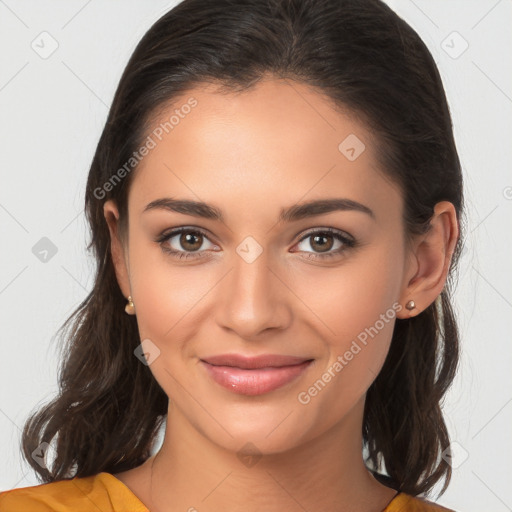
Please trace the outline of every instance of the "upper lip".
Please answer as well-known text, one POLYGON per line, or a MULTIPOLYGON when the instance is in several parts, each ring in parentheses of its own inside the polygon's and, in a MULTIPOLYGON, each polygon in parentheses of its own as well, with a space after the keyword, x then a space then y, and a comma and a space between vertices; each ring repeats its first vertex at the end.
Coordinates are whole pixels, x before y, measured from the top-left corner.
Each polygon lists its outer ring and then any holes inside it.
POLYGON ((209 356, 200 360, 210 364, 220 366, 229 366, 247 369, 255 369, 267 367, 280 367, 300 364, 301 363, 312 360, 311 358, 284 355, 268 354, 250 357, 238 354, 223 354, 219 355, 209 356))

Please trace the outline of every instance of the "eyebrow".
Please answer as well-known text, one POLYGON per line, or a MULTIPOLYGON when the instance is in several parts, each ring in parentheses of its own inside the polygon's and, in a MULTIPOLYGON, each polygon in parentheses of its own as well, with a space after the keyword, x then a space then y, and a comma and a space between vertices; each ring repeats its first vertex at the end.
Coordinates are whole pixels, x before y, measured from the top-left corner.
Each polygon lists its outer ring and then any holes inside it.
MULTIPOLYGON (((306 218, 337 211, 356 211, 364 213, 368 215, 375 220, 375 213, 368 207, 354 200, 343 198, 336 198, 332 199, 326 199, 316 200, 294 205, 290 207, 281 209, 279 217, 279 221, 290 222, 297 221, 306 218)), ((161 209, 212 220, 216 220, 224 222, 225 219, 221 210, 211 204, 189 200, 181 200, 170 198, 161 198, 150 202, 144 209, 143 213, 150 210, 161 209)))

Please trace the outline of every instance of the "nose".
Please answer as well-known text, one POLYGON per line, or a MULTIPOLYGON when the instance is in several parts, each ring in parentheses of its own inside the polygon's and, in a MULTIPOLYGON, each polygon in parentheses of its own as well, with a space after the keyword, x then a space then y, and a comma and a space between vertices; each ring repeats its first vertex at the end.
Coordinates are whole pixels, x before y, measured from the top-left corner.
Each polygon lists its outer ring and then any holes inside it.
POLYGON ((276 329, 285 329, 291 322, 292 317, 291 302, 293 294, 290 290, 291 283, 286 282, 290 277, 282 267, 268 260, 267 252, 264 251, 253 260, 237 253, 233 259, 233 265, 228 273, 222 281, 218 291, 219 302, 216 309, 217 321, 222 328, 234 331, 240 337, 246 339, 254 339, 264 331, 276 329))

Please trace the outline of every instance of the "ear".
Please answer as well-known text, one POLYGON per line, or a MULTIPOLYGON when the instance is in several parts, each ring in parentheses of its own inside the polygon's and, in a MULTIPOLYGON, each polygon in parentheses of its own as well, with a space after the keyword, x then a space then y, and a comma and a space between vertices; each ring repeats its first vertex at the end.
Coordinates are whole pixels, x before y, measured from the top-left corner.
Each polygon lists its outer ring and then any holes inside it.
POLYGON ((422 235, 415 241, 408 260, 407 270, 401 292, 400 303, 405 306, 412 299, 415 304, 415 309, 409 310, 404 307, 397 314, 397 318, 407 318, 417 315, 427 308, 441 293, 445 285, 452 257, 459 233, 459 227, 455 209, 452 203, 447 201, 443 201, 436 204, 430 224, 431 226, 428 232, 422 235))
POLYGON ((128 257, 124 247, 119 237, 119 212, 114 200, 107 200, 104 204, 104 215, 109 229, 111 242, 111 251, 112 259, 118 283, 123 294, 126 298, 131 294, 131 290, 129 276, 129 272, 128 257))

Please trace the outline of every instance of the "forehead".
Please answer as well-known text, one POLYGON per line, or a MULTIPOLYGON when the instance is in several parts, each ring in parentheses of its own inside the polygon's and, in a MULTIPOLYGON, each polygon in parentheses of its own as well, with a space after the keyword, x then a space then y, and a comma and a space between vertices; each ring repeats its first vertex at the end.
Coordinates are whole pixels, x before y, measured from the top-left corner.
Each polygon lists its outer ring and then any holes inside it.
POLYGON ((332 101, 311 87, 289 80, 265 79, 249 90, 241 92, 220 91, 215 84, 198 85, 176 98, 154 117, 147 134, 153 141, 151 150, 141 161, 134 174, 129 200, 140 213, 147 203, 159 197, 177 197, 212 202, 224 210, 230 205, 262 213, 304 200, 331 197, 345 197, 367 203, 371 201, 378 210, 378 203, 390 198, 395 201, 397 211, 401 208, 400 192, 382 173, 376 157, 377 148, 370 131, 354 117, 334 107, 332 101))

